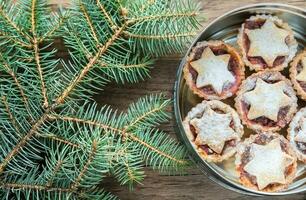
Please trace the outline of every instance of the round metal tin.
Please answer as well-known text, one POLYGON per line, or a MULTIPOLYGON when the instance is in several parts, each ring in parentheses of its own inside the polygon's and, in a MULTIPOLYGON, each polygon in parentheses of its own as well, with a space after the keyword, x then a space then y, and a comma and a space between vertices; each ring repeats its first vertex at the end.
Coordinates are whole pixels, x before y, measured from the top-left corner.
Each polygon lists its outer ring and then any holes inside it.
MULTIPOLYGON (((190 109, 203 100, 192 93, 189 88, 185 83, 182 73, 186 58, 189 54, 192 48, 197 42, 207 40, 222 40, 236 47, 238 47, 236 43, 238 31, 245 19, 257 14, 272 14, 282 19, 289 24, 292 28, 299 45, 299 49, 306 48, 306 40, 305 36, 306 32, 306 10, 296 7, 283 4, 263 3, 265 4, 256 4, 243 7, 228 12, 211 22, 200 34, 195 40, 187 52, 180 65, 177 74, 174 91, 174 108, 177 125, 177 132, 179 137, 186 146, 189 152, 191 158, 198 166, 210 179, 227 188, 240 193, 251 195, 268 195, 272 196, 294 194, 306 191, 306 169, 305 165, 300 164, 297 173, 297 177, 287 190, 273 193, 257 191, 242 186, 238 181, 238 177, 234 169, 234 157, 220 164, 210 163, 201 158, 191 144, 186 135, 182 123, 182 121, 190 110, 190 109)), ((224 101, 233 107, 233 97, 224 101)), ((300 101, 298 106, 306 106, 305 102, 300 101)), ((250 130, 245 130, 247 136, 250 130)), ((288 69, 283 73, 288 73, 288 69)), ((280 133, 284 134, 284 130, 280 133)), ((250 74, 247 70, 247 75, 250 74)))

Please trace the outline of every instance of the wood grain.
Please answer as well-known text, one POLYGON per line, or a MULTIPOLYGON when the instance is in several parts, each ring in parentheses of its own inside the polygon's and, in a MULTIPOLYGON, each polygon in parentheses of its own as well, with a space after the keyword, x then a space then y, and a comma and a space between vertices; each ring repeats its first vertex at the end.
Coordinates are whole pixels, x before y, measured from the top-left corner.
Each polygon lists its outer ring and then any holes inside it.
MULTIPOLYGON (((237 199, 244 200, 255 199, 255 197, 251 197, 227 190, 211 181, 198 169, 196 167, 188 170, 189 175, 183 176, 165 176, 152 171, 151 169, 146 169, 146 177, 142 184, 135 187, 134 191, 129 192, 127 188, 119 186, 114 180, 107 180, 104 184, 107 189, 115 194, 123 200, 154 199, 203 199, 207 200, 232 199, 237 199)), ((182 56, 175 55, 158 59, 155 64, 151 72, 151 78, 138 84, 125 84, 127 85, 110 84, 99 94, 95 98, 101 105, 106 104, 110 105, 114 108, 124 111, 130 103, 147 94, 164 92, 168 97, 172 97, 176 71, 182 56)), ((201 5, 201 15, 205 16, 206 21, 202 23, 203 27, 217 17, 228 11, 244 5, 255 3, 262 3, 266 1, 252 0, 207 0, 205 1, 199 1, 201 5)), ((270 0, 270 2, 286 3, 290 5, 294 5, 306 9, 306 0, 270 0)), ((174 130, 175 125, 173 118, 169 123, 162 125, 161 128, 168 132, 171 136, 176 137, 174 130)), ((293 200, 298 200, 306 199, 306 193, 302 194, 285 197, 268 198, 270 199, 293 200)), ((66 3, 70 0, 50 0, 50 3, 66 3)), ((262 197, 257 199, 267 199, 262 197)))

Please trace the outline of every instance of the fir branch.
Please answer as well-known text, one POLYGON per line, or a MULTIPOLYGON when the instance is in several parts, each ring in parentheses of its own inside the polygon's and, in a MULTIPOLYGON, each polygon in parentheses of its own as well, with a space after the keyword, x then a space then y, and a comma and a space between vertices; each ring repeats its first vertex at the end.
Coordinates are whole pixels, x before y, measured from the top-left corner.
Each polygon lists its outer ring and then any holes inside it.
POLYGON ((138 150, 131 145, 131 143, 127 143, 124 141, 117 140, 117 147, 114 152, 113 156, 110 161, 111 162, 111 166, 113 166, 111 172, 117 180, 121 185, 127 185, 130 190, 132 190, 135 184, 141 184, 141 181, 144 179, 145 175, 143 169, 143 162, 141 157, 139 154, 138 150))
MULTIPOLYGON (((178 159, 174 157, 170 154, 168 154, 163 151, 158 149, 158 145, 154 146, 153 145, 149 143, 149 139, 148 141, 143 140, 135 135, 129 134, 128 137, 130 139, 139 145, 143 146, 143 147, 148 149, 154 152, 162 157, 164 157, 174 162, 175 163, 183 165, 187 163, 183 156, 182 159, 178 159)), ((169 141, 170 138, 166 138, 169 139, 166 141, 169 141)), ((157 132, 156 134, 158 134, 157 132)))
POLYGON ((150 58, 146 57, 141 58, 140 54, 139 56, 136 56, 133 58, 131 60, 129 55, 125 60, 119 62, 118 60, 114 60, 110 59, 111 60, 104 59, 105 61, 104 62, 100 61, 97 63, 99 66, 102 73, 107 75, 110 78, 115 80, 116 82, 121 83, 130 82, 134 83, 140 81, 138 80, 143 80, 147 77, 150 77, 149 73, 149 69, 151 69, 152 61, 150 58))
POLYGON ((34 38, 36 38, 36 21, 35 16, 36 10, 35 12, 36 8, 36 0, 31 0, 32 4, 31 9, 31 29, 33 37, 34 38))
POLYGON ((87 200, 97 199, 98 200, 117 200, 118 198, 110 193, 100 189, 101 188, 94 188, 90 190, 81 191, 78 196, 79 198, 87 200))
MULTIPOLYGON (((11 27, 18 33, 25 38, 30 42, 31 41, 30 37, 21 30, 22 29, 18 27, 10 18, 6 13, 4 10, 3 6, 1 4, 0 6, 0 14, 11 27)), ((19 42, 23 44, 23 46, 26 46, 31 47, 28 44, 21 42, 19 42)))
POLYGON ((57 199, 59 200, 64 199, 84 199, 89 200, 93 199, 102 200, 115 200, 118 198, 113 195, 100 189, 83 190, 79 191, 73 191, 69 188, 52 187, 44 186, 46 185, 31 184, 9 183, 0 183, 0 188, 7 190, 17 191, 28 190, 29 194, 27 199, 29 199, 34 196, 38 199, 42 198, 42 199, 46 198, 54 200, 57 199), (43 193, 36 193, 38 192, 45 192, 43 193))
POLYGON ((97 141, 94 140, 92 143, 92 148, 87 160, 85 164, 80 172, 78 177, 73 182, 73 183, 70 188, 73 190, 77 190, 76 189, 80 184, 80 182, 88 169, 92 162, 95 156, 97 149, 97 141))
POLYGON ((59 17, 58 23, 50 30, 43 36, 42 36, 38 39, 38 43, 42 43, 43 42, 49 38, 51 38, 55 33, 61 29, 61 26, 62 28, 65 22, 66 22, 70 15, 70 14, 67 10, 64 15, 59 17))
POLYGON ((69 146, 76 148, 81 148, 81 145, 79 144, 77 144, 65 139, 52 134, 37 134, 38 137, 46 138, 66 145, 69 146))
POLYGON ((6 189, 25 189, 38 190, 42 190, 56 192, 65 192, 63 193, 69 192, 69 194, 72 190, 69 188, 60 188, 54 187, 54 188, 42 185, 36 185, 38 184, 33 185, 29 184, 9 183, 0 183, 0 187, 6 189))
POLYGON ((186 48, 183 44, 189 41, 196 33, 195 31, 199 25, 196 19, 198 12, 194 3, 188 0, 184 1, 176 1, 172 0, 168 1, 159 1, 149 2, 142 0, 137 0, 135 4, 131 4, 127 1, 123 2, 129 11, 127 18, 129 25, 128 29, 124 33, 126 37, 136 43, 136 47, 140 48, 144 51, 149 51, 156 55, 164 55, 170 52, 180 52, 186 48))
POLYGON ((123 160, 119 162, 119 164, 114 167, 114 175, 120 183, 122 185, 128 185, 129 190, 132 190, 136 183, 137 184, 141 184, 141 180, 142 182, 145 176, 142 167, 142 160, 140 156, 129 153, 130 154, 125 153, 127 154, 122 155, 121 160, 123 160))
POLYGON ((106 10, 105 8, 102 4, 100 0, 96 0, 96 2, 98 6, 101 10, 101 11, 107 20, 107 21, 110 25, 112 28, 116 28, 117 26, 113 20, 111 19, 110 15, 106 10))
POLYGON ((39 51, 37 38, 34 38, 34 45, 33 43, 34 49, 35 59, 38 73, 41 83, 41 89, 44 101, 43 103, 43 107, 46 108, 49 106, 48 103, 47 94, 47 90, 45 84, 45 80, 44 82, 42 67, 41 65, 39 51))
POLYGON ((88 14, 86 9, 82 2, 79 2, 80 10, 81 10, 83 14, 86 19, 91 31, 91 33, 94 39, 98 45, 99 47, 100 43, 100 42, 97 36, 97 34, 91 19, 90 18, 89 14, 88 14))
POLYGON ((54 167, 53 172, 52 170, 52 174, 47 180, 46 188, 47 187, 51 188, 50 187, 52 186, 54 178, 55 178, 58 172, 62 166, 63 165, 63 161, 62 160, 58 160, 55 166, 54 167))
POLYGON ((153 127, 167 120, 166 108, 170 101, 160 96, 153 96, 141 99, 129 107, 127 113, 117 113, 106 106, 99 110, 95 104, 81 106, 83 102, 76 99, 90 98, 102 85, 112 80, 119 82, 136 82, 149 76, 149 70, 153 62, 152 56, 171 51, 180 51, 188 39, 183 35, 196 29, 195 11, 193 5, 181 3, 189 0, 169 1, 158 0, 149 2, 142 0, 129 1, 97 0, 80 0, 75 9, 71 10, 72 15, 67 19, 69 14, 48 14, 47 0, 21 0, 14 4, 5 4, 0 0, 0 26, 3 32, 0 38, 5 58, 0 59, 1 70, 7 73, 0 80, 2 84, 0 91, 4 101, 0 103, 0 112, 7 112, 0 119, 3 128, 0 132, 1 147, 0 152, 1 195, 18 199, 24 198, 47 199, 113 199, 114 197, 97 186, 110 171, 122 185, 127 185, 131 189, 144 178, 143 163, 161 171, 167 171, 171 168, 179 170, 189 163, 185 160, 186 150, 172 139, 153 127), (58 70, 59 62, 56 58, 56 51, 51 46, 52 40, 59 32, 63 37, 70 56, 68 62, 61 61, 63 68, 58 70), (143 10, 138 9, 142 6, 147 7, 143 10), (15 134, 18 127, 19 134, 15 134))
POLYGON ((172 40, 177 40, 179 38, 185 38, 191 36, 195 36, 196 34, 195 32, 191 32, 175 34, 167 34, 159 35, 153 34, 155 35, 141 34, 137 34, 131 33, 127 31, 124 31, 124 33, 127 37, 134 38, 142 39, 147 40, 163 40, 167 39, 172 40))
POLYGON ((0 166, 0 174, 2 174, 5 169, 5 168, 8 164, 19 152, 27 143, 29 141, 39 128, 44 122, 47 118, 47 115, 43 115, 32 127, 27 134, 25 134, 15 147, 9 152, 5 158, 1 161, 0 166))
POLYGON ((122 26, 122 27, 116 30, 116 31, 111 38, 107 41, 105 45, 101 46, 95 56, 91 58, 89 63, 85 66, 84 67, 76 78, 70 82, 70 83, 62 93, 56 100, 55 106, 56 105, 57 106, 63 103, 67 96, 70 95, 71 91, 75 88, 77 84, 79 84, 89 71, 96 63, 102 54, 106 52, 106 51, 114 42, 120 35, 124 29, 125 27, 125 25, 122 26))
POLYGON ((31 29, 33 37, 34 56, 35 58, 37 69, 38 74, 41 82, 41 89, 44 101, 43 103, 43 107, 46 108, 49 106, 48 103, 47 94, 47 90, 45 85, 45 81, 44 81, 42 68, 40 60, 39 49, 38 44, 39 46, 39 39, 37 38, 36 27, 36 20, 35 16, 36 12, 36 0, 32 0, 31 13, 31 29))
POLYGON ((27 44, 17 38, 13 36, 9 35, 6 33, 2 31, 0 31, 0 37, 3 38, 8 39, 6 40, 12 41, 18 45, 19 45, 21 46, 29 49, 32 48, 32 45, 27 44))
POLYGON ((5 107, 6 113, 7 113, 12 124, 18 134, 20 135, 20 129, 18 125, 17 126, 17 122, 11 111, 11 110, 7 101, 7 98, 4 96, 2 96, 2 100, 5 107))
POLYGON ((186 163, 186 161, 182 159, 177 159, 170 154, 164 153, 165 152, 159 150, 158 148, 151 145, 145 141, 142 140, 133 134, 134 133, 127 132, 121 129, 118 129, 96 121, 86 120, 79 118, 66 116, 54 115, 48 115, 49 120, 60 120, 86 124, 99 127, 105 130, 106 131, 111 131, 118 134, 122 137, 133 141, 146 148, 147 148, 161 156, 168 159, 180 164, 182 164, 186 163))
POLYGON ((125 130, 130 130, 137 126, 151 127, 157 125, 166 121, 169 119, 169 115, 165 110, 169 105, 171 101, 169 100, 165 100, 164 96, 162 94, 160 95, 153 95, 143 98, 142 98, 137 102, 135 104, 131 104, 127 112, 127 125, 125 125, 125 130))
POLYGON ((8 62, 6 62, 2 54, 3 53, 0 53, 1 61, 2 61, 2 65, 6 73, 8 73, 14 81, 19 91, 22 98, 23 102, 25 106, 28 111, 29 112, 30 112, 29 109, 29 105, 27 96, 25 94, 24 90, 19 81, 17 78, 16 74, 15 73, 9 65, 8 62))
POLYGON ((146 21, 159 20, 163 20, 169 18, 173 20, 181 18, 190 17, 196 17, 198 15, 197 12, 193 11, 189 13, 173 13, 157 15, 145 16, 134 18, 130 18, 127 23, 129 24, 133 24, 139 22, 146 21))

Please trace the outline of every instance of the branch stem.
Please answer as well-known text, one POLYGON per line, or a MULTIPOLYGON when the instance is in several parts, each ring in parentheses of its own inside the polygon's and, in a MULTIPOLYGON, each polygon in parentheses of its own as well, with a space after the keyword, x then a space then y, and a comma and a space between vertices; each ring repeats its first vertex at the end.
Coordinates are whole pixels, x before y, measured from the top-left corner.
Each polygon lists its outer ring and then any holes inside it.
POLYGON ((41 82, 41 89, 43 97, 43 107, 46 108, 48 107, 48 103, 47 94, 46 88, 43 76, 43 72, 42 67, 40 62, 39 47, 39 43, 38 39, 36 35, 36 20, 35 15, 36 11, 36 0, 32 0, 31 13, 31 29, 33 37, 32 43, 33 41, 34 52, 35 60, 39 77, 41 82))
POLYGON ((139 34, 135 34, 127 31, 123 31, 124 35, 128 37, 141 39, 154 40, 162 40, 169 39, 174 40, 181 37, 187 37, 194 36, 197 34, 194 32, 185 33, 173 34, 157 35, 151 35, 139 34))
POLYGON ((9 24, 22 36, 26 38, 30 43, 31 39, 31 37, 30 39, 28 35, 27 35, 14 23, 6 13, 1 5, 0 6, 0 15, 2 15, 7 22, 9 24))
POLYGON ((47 94, 47 90, 45 84, 45 82, 43 76, 43 72, 42 67, 40 61, 39 49, 38 44, 37 38, 34 38, 34 45, 33 43, 34 48, 35 60, 39 77, 40 79, 41 85, 41 89, 43 97, 43 107, 46 108, 49 106, 48 101, 47 94))
POLYGON ((34 185, 28 184, 10 183, 1 183, 0 186, 1 188, 10 189, 24 189, 39 190, 43 190, 52 192, 56 191, 57 192, 74 192, 69 188, 62 188, 54 187, 54 188, 42 185, 34 185))
POLYGON ((36 135, 43 138, 47 138, 53 140, 57 142, 62 143, 69 146, 76 148, 80 148, 81 147, 80 145, 69 141, 54 135, 50 134, 38 134, 36 135))
POLYGON ((130 24, 132 24, 143 21, 156 20, 168 18, 178 18, 189 17, 193 17, 197 15, 197 13, 195 12, 192 12, 188 13, 175 13, 165 14, 157 15, 145 16, 136 18, 132 18, 128 19, 127 23, 130 24))
POLYGON ((147 143, 143 141, 133 134, 134 133, 126 132, 125 130, 119 129, 109 126, 105 124, 94 121, 89 120, 85 120, 78 118, 70 117, 66 116, 52 115, 48 115, 48 118, 52 120, 58 120, 69 121, 73 122, 82 123, 94 126, 100 127, 106 131, 108 130, 109 131, 110 130, 120 134, 122 137, 130 139, 133 141, 138 143, 159 154, 162 156, 174 161, 178 163, 184 164, 187 161, 176 159, 176 158, 161 151, 147 143))
POLYGON ((48 181, 46 185, 46 187, 51 187, 53 183, 54 178, 60 169, 61 165, 62 167, 63 162, 62 160, 58 160, 56 165, 53 170, 52 176, 48 179, 48 181))
POLYGON ((101 0, 96 0, 98 7, 100 8, 106 19, 110 25, 112 27, 116 27, 116 25, 113 20, 112 20, 110 16, 106 10, 105 8, 100 1, 101 0))
POLYGON ((11 110, 7 101, 7 98, 4 96, 2 96, 2 100, 5 107, 5 109, 13 126, 18 134, 20 135, 20 130, 18 124, 17 126, 17 122, 14 116, 11 111, 11 110))
POLYGON ((0 56, 3 61, 3 66, 7 73, 11 76, 15 83, 18 89, 23 100, 23 102, 29 114, 30 114, 29 103, 28 104, 28 99, 24 92, 24 90, 19 81, 17 78, 16 74, 14 72, 7 62, 3 59, 3 56, 0 52, 0 56))
POLYGON ((86 19, 87 22, 89 26, 94 39, 98 45, 98 47, 100 43, 98 37, 97 38, 97 33, 94 27, 92 20, 91 20, 89 15, 84 5, 80 2, 80 8, 83 14, 86 19))
POLYGON ((82 179, 84 175, 88 169, 88 168, 92 162, 94 158, 97 151, 97 145, 98 145, 96 140, 93 140, 92 144, 92 148, 87 161, 83 167, 83 168, 80 173, 78 177, 77 177, 73 183, 70 188, 72 189, 70 190, 76 190, 78 186, 79 186, 82 179))
POLYGON ((0 174, 2 174, 5 168, 8 164, 13 158, 26 144, 32 137, 36 132, 38 128, 42 125, 47 118, 47 116, 45 113, 40 119, 36 121, 36 122, 29 131, 19 142, 7 155, 2 161, 0 164, 0 174))
POLYGON ((107 51, 107 50, 115 41, 120 36, 124 29, 125 29, 126 25, 123 25, 121 28, 117 29, 114 35, 107 41, 105 45, 101 46, 98 51, 93 57, 89 59, 89 61, 86 66, 82 69, 78 76, 75 77, 75 78, 67 87, 56 100, 55 102, 55 106, 57 106, 63 103, 64 101, 71 92, 83 79, 87 74, 94 66, 98 61, 101 55, 107 51))

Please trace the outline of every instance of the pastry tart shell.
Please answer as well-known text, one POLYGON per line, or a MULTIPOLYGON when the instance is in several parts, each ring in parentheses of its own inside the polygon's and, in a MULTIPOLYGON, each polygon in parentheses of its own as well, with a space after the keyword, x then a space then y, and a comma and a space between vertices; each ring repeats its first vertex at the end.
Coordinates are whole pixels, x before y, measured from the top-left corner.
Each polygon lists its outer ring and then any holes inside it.
POLYGON ((209 162, 221 162, 233 156, 236 152, 236 146, 240 140, 244 132, 243 127, 240 120, 238 115, 234 109, 220 101, 216 100, 207 101, 205 100, 203 101, 192 108, 185 118, 183 122, 184 129, 187 136, 192 145, 200 156, 203 159, 209 162), (214 110, 218 110, 231 115, 232 119, 233 127, 232 127, 234 131, 238 134, 239 138, 235 141, 235 145, 231 146, 229 145, 225 145, 222 154, 213 153, 215 154, 209 154, 206 152, 200 147, 195 143, 196 136, 194 132, 191 128, 190 121, 195 118, 200 117, 201 117, 206 107, 209 107, 214 110))
MULTIPOLYGON (((297 93, 301 99, 306 100, 306 90, 303 89, 301 85, 296 78, 297 74, 297 67, 303 57, 306 57, 306 48, 305 50, 299 53, 293 60, 290 65, 290 71, 289 69, 290 77, 290 78, 293 84, 294 88, 297 92, 297 93)), ((305 67, 306 67, 306 66, 302 66, 305 67)), ((306 86, 306 81, 305 84, 306 86)))
POLYGON ((265 20, 270 19, 275 22, 276 25, 281 28, 286 30, 290 33, 289 34, 286 39, 286 44, 288 45, 289 49, 289 53, 285 58, 282 63, 275 66, 270 67, 272 66, 263 67, 263 64, 253 63, 249 60, 248 55, 248 49, 247 49, 245 44, 246 40, 245 31, 245 24, 244 22, 239 30, 237 41, 241 51, 243 60, 246 66, 248 66, 251 70, 260 71, 267 69, 277 71, 281 71, 288 66, 288 64, 293 58, 297 51, 297 46, 298 46, 297 42, 294 37, 294 34, 292 30, 288 24, 284 22, 280 19, 275 16, 267 15, 257 15, 255 16, 251 16, 248 20, 256 22, 258 20, 265 20))
POLYGON ((242 83, 235 99, 235 107, 241 119, 243 124, 245 124, 248 128, 252 129, 258 133, 263 132, 277 131, 286 126, 290 122, 297 110, 297 98, 294 90, 290 81, 280 73, 275 71, 267 70, 269 71, 264 71, 253 74, 246 79, 242 83), (247 92, 251 91, 256 87, 256 82, 258 78, 260 78, 265 81, 283 81, 287 84, 284 92, 291 98, 292 104, 288 105, 288 109, 282 119, 277 121, 275 125, 264 125, 249 119, 248 120, 247 114, 248 110, 246 109, 244 104, 245 100, 243 95, 247 92))
MULTIPOLYGON (((292 148, 295 153, 296 157, 302 162, 306 164, 306 154, 305 154, 298 149, 296 142, 294 139, 296 135, 296 130, 295 130, 299 125, 299 121, 303 116, 306 119, 306 107, 304 107, 296 113, 296 114, 289 125, 287 138, 289 141, 292 148)), ((305 121, 306 124, 306 120, 305 121)))
MULTIPOLYGON (((270 184, 261 190, 259 191, 268 192, 275 192, 283 190, 287 188, 288 188, 289 184, 293 181, 296 175, 297 167, 297 161, 294 152, 291 147, 287 139, 281 135, 277 133, 268 132, 264 132, 259 134, 253 135, 246 139, 237 146, 237 151, 235 163, 236 167, 236 170, 239 175, 239 180, 241 184, 247 187, 255 190, 259 190, 258 186, 252 181, 251 175, 250 175, 242 169, 244 167, 242 163, 244 158, 243 159, 243 154, 245 153, 247 148, 250 148, 250 145, 254 143, 258 138, 263 136, 265 137, 269 137, 274 139, 279 138, 283 145, 286 149, 286 153, 294 158, 294 162, 290 165, 287 168, 285 178, 286 183, 284 184, 278 183, 274 183, 270 184)), ((273 139, 268 139, 270 140, 269 142, 273 139)), ((257 181, 255 176, 255 181, 257 181)))
POLYGON ((187 84, 194 94, 207 100, 220 100, 225 99, 234 95, 237 91, 242 81, 245 77, 244 72, 245 71, 244 64, 240 55, 235 48, 221 41, 204 41, 202 42, 198 42, 196 46, 192 49, 190 54, 187 58, 183 70, 184 77, 187 84), (231 55, 231 59, 233 59, 235 63, 235 70, 232 72, 235 78, 235 82, 228 88, 223 88, 222 93, 218 94, 213 90, 211 86, 207 86, 213 91, 211 92, 206 92, 201 88, 196 88, 196 81, 191 72, 192 67, 190 63, 193 61, 198 60, 197 58, 200 50, 200 55, 206 47, 217 49, 231 55))

